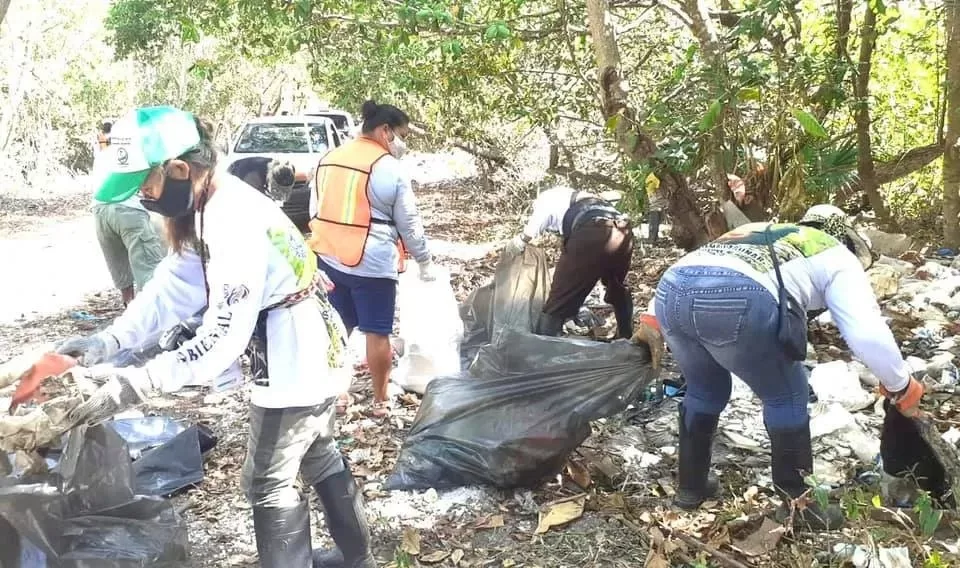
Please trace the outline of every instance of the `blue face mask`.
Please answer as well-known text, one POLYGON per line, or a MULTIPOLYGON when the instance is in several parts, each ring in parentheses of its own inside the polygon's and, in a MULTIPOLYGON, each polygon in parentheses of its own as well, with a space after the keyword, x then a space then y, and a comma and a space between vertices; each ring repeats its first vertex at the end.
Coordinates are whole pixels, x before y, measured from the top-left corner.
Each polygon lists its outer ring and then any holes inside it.
POLYGON ((193 214, 195 209, 192 183, 190 179, 179 180, 168 177, 164 180, 162 193, 158 199, 140 199, 141 204, 147 210, 169 218, 177 218, 193 214))

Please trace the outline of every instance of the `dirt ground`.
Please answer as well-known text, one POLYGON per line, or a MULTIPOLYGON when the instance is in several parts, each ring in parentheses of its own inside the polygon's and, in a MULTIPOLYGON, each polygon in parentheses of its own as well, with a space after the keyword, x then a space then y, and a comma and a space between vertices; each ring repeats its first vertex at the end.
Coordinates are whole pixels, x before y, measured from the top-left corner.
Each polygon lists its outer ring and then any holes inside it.
MULTIPOLYGON (((360 372, 354 385, 355 403, 337 423, 339 442, 364 490, 378 564, 385 566, 619 567, 716 566, 842 566, 833 553, 836 543, 906 542, 916 554, 922 543, 888 522, 832 535, 777 535, 769 550, 757 530, 771 511, 770 493, 756 475, 757 456, 733 452, 721 456, 723 502, 713 502, 694 515, 681 514, 669 507, 675 469, 675 435, 664 429, 663 439, 652 439, 650 424, 675 424, 675 408, 668 402, 595 424, 593 436, 572 456, 564 474, 531 490, 502 491, 477 487, 419 492, 381 490, 420 402, 414 394, 400 396, 401 405, 390 424, 377 424, 363 415, 370 383, 360 372), (541 515, 572 502, 583 511, 571 522, 536 535, 541 515)), ((119 294, 112 290, 93 230, 87 195, 76 194, 43 201, 0 199, 0 254, 12 269, 0 281, 0 362, 36 345, 103 328, 121 309, 119 294)), ((246 444, 247 394, 243 389, 224 393, 190 390, 151 400, 144 411, 208 425, 220 440, 204 460, 205 481, 173 499, 189 525, 192 567, 257 566, 250 509, 239 490, 239 475, 246 444)), ((520 217, 467 177, 456 181, 432 181, 417 189, 420 207, 439 262, 451 269, 456 293, 460 300, 491 277, 498 247, 519 228, 520 217)), ((644 307, 659 276, 677 254, 673 250, 639 249, 629 280, 638 310, 644 307)), ((329 543, 320 513, 314 508, 314 543, 329 543)), ((767 458, 760 458, 760 470, 768 468, 767 458)), ((675 374, 668 361, 666 375, 675 374)))
MULTIPOLYGON (((358 402, 338 424, 342 449, 354 459, 355 473, 364 486, 376 552, 381 564, 417 565, 417 557, 438 566, 638 566, 647 552, 635 531, 601 513, 588 501, 584 517, 562 529, 534 537, 538 504, 581 492, 569 483, 553 483, 534 491, 503 492, 484 488, 467 488, 446 492, 383 492, 378 486, 390 471, 419 400, 408 394, 392 425, 377 425, 360 413, 369 383, 361 378, 355 385, 358 402), (411 555, 416 540, 420 555, 411 555)), ((95 236, 88 195, 82 193, 41 200, 7 199, 0 204, 0 254, 14 271, 0 281, 0 296, 7 298, 0 306, 0 362, 33 347, 79 333, 91 333, 103 327, 122 310, 119 295, 112 287, 95 236)), ((256 550, 249 507, 239 490, 239 475, 246 444, 246 392, 213 393, 187 389, 173 396, 153 399, 143 411, 207 424, 220 440, 205 460, 205 482, 174 499, 188 523, 193 567, 256 566, 256 550)), ((438 260, 452 270, 460 299, 491 276, 495 257, 491 253, 516 227, 492 199, 476 192, 469 183, 458 185, 443 181, 418 191, 418 201, 438 260)), ((314 513, 315 542, 327 542, 320 513, 314 513)))

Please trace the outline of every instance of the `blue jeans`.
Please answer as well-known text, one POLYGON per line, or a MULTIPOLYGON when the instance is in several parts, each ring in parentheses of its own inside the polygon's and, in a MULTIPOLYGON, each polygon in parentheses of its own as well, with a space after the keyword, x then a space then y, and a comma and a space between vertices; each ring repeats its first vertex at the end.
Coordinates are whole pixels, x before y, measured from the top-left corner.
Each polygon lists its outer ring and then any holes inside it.
POLYGON ((656 291, 655 312, 664 337, 687 382, 687 393, 684 400, 688 418, 695 413, 719 415, 729 401, 732 387, 731 372, 741 378, 762 401, 764 419, 768 429, 779 430, 802 426, 808 422, 808 379, 801 363, 791 360, 784 354, 777 338, 778 305, 772 294, 758 282, 734 270, 705 266, 683 266, 669 269, 662 278, 656 291))

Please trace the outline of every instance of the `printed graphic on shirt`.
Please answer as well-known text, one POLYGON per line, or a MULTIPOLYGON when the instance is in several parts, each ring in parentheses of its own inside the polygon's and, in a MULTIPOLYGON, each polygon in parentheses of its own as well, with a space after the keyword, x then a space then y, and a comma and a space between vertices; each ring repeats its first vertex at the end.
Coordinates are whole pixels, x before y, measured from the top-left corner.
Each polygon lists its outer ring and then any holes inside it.
POLYGON ((318 270, 316 256, 309 248, 302 234, 292 228, 272 228, 267 231, 268 237, 275 248, 280 252, 291 268, 297 280, 298 288, 304 288, 312 283, 318 270))
POLYGON ((244 285, 236 286, 238 287, 229 288, 225 285, 224 287, 225 291, 224 295, 227 306, 232 306, 238 302, 246 299, 249 294, 249 289, 244 285))
POLYGON ((690 254, 696 255, 729 256, 738 258, 759 272, 764 273, 774 269, 768 246, 768 240, 773 242, 773 247, 780 264, 799 258, 807 258, 841 244, 836 239, 819 230, 801 225, 785 224, 751 223, 738 227, 690 254))

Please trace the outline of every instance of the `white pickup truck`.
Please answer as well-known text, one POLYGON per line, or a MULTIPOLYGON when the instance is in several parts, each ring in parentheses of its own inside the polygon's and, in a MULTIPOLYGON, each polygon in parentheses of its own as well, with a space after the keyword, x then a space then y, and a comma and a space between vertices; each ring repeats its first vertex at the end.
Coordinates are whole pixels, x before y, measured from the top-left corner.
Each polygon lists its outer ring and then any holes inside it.
POLYGON ((335 124, 328 118, 320 116, 296 115, 259 117, 249 120, 239 129, 228 151, 225 167, 243 158, 259 157, 290 162, 297 172, 297 181, 291 194, 282 205, 284 211, 301 231, 308 232, 310 191, 311 183, 320 159, 331 149, 341 145, 343 138, 335 124))

